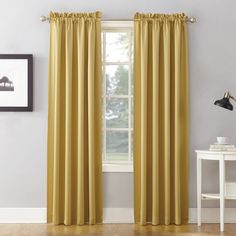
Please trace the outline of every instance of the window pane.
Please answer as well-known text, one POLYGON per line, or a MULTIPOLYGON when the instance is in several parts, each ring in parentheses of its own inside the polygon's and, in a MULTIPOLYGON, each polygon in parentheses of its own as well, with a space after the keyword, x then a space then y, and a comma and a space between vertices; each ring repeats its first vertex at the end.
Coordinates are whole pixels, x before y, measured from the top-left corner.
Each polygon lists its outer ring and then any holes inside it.
POLYGON ((111 161, 127 161, 128 159, 128 132, 124 131, 107 131, 106 134, 106 160, 111 161))
POLYGON ((131 79, 130 77, 131 83, 131 89, 130 87, 131 91, 132 96, 134 93, 134 83, 133 76, 134 78, 133 73, 133 64, 131 64, 130 73, 131 79))
POLYGON ((124 32, 124 33, 117 32, 113 32, 111 33, 106 33, 106 58, 105 58, 107 62, 125 62, 129 61, 129 33, 124 32))
MULTIPOLYGON (((104 147, 105 157, 104 161, 119 163, 119 161, 128 161, 132 160, 133 151, 128 149, 130 144, 132 145, 133 132, 131 131, 133 124, 132 120, 129 128, 130 117, 134 115, 132 113, 133 97, 132 99, 133 91, 133 80, 132 82, 133 74, 132 70, 133 52, 133 33, 127 30, 121 31, 123 29, 116 30, 110 29, 109 31, 103 32, 103 49, 102 47, 103 55, 103 70, 104 82, 103 101, 105 105, 103 112, 104 130, 105 145, 104 147), (131 110, 129 109, 129 105, 131 105, 131 110)), ((130 148, 133 149, 133 145, 130 148)))
POLYGON ((130 45, 131 43, 131 49, 130 47, 131 51, 131 64, 134 60, 134 47, 132 42, 134 42, 134 36, 133 32, 130 32, 131 36, 131 40, 130 45))
POLYGON ((109 95, 128 95, 128 91, 129 73, 129 68, 128 66, 118 65, 109 65, 111 66, 106 66, 106 93, 109 95))
POLYGON ((104 44, 104 38, 105 34, 106 33, 102 32, 101 37, 101 46, 102 58, 103 60, 104 47, 103 42, 104 44))
POLYGON ((134 147, 134 143, 133 130, 131 133, 131 159, 133 160, 134 147))
POLYGON ((134 124, 134 107, 133 98, 131 98, 131 115, 130 113, 131 117, 131 127, 129 128, 133 128, 134 124))
POLYGON ((128 99, 124 98, 108 98, 106 101, 106 127, 109 128, 128 128, 128 99))

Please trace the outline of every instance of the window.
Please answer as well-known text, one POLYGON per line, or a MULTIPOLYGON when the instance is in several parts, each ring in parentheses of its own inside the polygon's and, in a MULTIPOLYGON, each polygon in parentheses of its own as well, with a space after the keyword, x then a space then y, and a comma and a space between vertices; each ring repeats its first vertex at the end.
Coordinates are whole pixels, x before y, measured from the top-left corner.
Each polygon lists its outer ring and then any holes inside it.
POLYGON ((112 171, 128 171, 128 172, 132 171, 133 152, 132 147, 133 125, 133 78, 132 74, 133 58, 133 26, 124 22, 119 23, 117 22, 111 22, 109 23, 104 23, 102 33, 102 51, 103 73, 103 128, 104 132, 103 145, 103 170, 112 171))

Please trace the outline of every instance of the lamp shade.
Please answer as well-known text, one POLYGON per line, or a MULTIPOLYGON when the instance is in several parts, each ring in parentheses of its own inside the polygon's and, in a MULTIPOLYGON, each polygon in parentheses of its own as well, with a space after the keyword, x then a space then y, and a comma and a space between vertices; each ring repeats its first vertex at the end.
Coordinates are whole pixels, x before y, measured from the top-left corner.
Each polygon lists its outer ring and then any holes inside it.
POLYGON ((218 100, 215 101, 214 104, 224 108, 232 111, 233 110, 233 106, 230 102, 229 98, 227 97, 223 97, 222 99, 218 100))

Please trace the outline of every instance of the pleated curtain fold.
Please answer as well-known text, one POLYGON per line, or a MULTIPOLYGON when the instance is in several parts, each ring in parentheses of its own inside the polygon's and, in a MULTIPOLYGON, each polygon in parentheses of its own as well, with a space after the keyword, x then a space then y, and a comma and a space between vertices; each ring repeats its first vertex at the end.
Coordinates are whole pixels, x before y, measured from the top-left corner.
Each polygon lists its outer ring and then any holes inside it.
POLYGON ((154 225, 163 224, 178 224, 186 223, 188 218, 188 47, 186 17, 184 14, 175 14, 171 15, 163 14, 146 14, 136 13, 134 22, 134 129, 134 206, 135 222, 143 225, 150 223, 154 225))
POLYGON ((98 11, 94 13, 50 13, 50 47, 49 70, 49 84, 48 133, 48 169, 47 176, 48 180, 47 211, 47 219, 48 223, 71 225, 74 224, 82 225, 87 223, 94 224, 102 222, 102 188, 101 184, 102 180, 102 150, 101 135, 102 128, 101 117, 102 119, 101 106, 102 97, 101 88, 102 84, 101 61, 101 15, 98 11))

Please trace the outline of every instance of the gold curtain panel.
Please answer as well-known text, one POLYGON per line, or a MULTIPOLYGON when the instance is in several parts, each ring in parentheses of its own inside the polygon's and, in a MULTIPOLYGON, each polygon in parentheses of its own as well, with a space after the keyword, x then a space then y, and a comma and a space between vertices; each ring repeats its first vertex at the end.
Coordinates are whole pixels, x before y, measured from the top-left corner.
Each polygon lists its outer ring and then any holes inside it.
POLYGON ((48 121, 48 190, 47 219, 49 223, 70 225, 75 224, 82 225, 87 223, 93 224, 102 222, 102 188, 101 184, 102 172, 102 149, 101 136, 102 126, 101 101, 102 97, 101 88, 102 84, 101 61, 101 29, 100 12, 93 13, 50 13, 50 50, 49 73, 49 98, 48 121))
POLYGON ((134 172, 135 222, 143 225, 150 223, 154 225, 163 224, 179 224, 187 222, 188 216, 188 48, 186 18, 186 14, 145 14, 137 13, 134 18, 134 111, 134 172))

